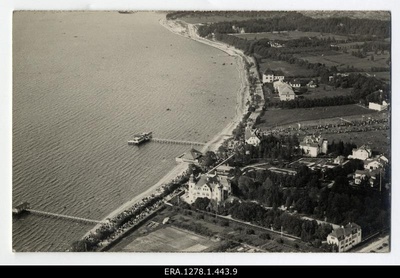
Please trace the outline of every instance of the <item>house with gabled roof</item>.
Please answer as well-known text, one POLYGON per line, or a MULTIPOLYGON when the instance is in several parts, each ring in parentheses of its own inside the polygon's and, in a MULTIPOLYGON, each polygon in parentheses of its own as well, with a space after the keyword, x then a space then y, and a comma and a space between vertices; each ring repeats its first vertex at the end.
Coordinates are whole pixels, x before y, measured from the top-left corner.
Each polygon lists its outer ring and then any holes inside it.
POLYGON ((261 141, 259 134, 257 129, 254 130, 247 126, 246 125, 245 132, 245 142, 254 146, 258 146, 261 141))
POLYGON ((345 226, 343 226, 339 228, 334 229, 327 237, 327 243, 336 245, 338 248, 338 252, 344 252, 350 249, 361 242, 362 236, 362 230, 360 226, 355 223, 350 223, 345 226))
POLYGON ((197 164, 199 163, 199 159, 204 155, 201 152, 193 148, 192 147, 189 151, 182 154, 175 158, 176 162, 184 162, 197 164))
POLYGON ((279 70, 274 70, 268 69, 263 73, 262 82, 265 83, 272 83, 275 81, 283 81, 285 77, 283 71, 279 70))
POLYGON ((364 145, 359 148, 356 148, 352 150, 352 155, 349 155, 348 158, 351 159, 356 159, 365 160, 371 157, 372 155, 372 151, 370 147, 365 145, 364 145))
POLYGON ((328 151, 328 140, 325 139, 320 136, 316 136, 312 135, 313 136, 305 136, 302 141, 299 145, 300 148, 303 152, 305 156, 316 157, 321 153, 326 154, 328 151))
POLYGON ((201 174, 197 181, 192 173, 189 179, 188 185, 188 189, 184 198, 187 203, 191 204, 195 202, 197 198, 206 198, 219 204, 227 199, 231 193, 231 185, 229 179, 225 176, 218 175, 214 174, 201 174))

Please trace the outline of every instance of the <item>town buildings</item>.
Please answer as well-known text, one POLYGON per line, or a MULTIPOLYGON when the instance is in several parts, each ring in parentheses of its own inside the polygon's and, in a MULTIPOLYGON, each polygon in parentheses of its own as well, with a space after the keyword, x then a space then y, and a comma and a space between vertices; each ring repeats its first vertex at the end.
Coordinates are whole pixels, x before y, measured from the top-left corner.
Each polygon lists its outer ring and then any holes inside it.
POLYGON ((197 198, 206 198, 219 204, 227 199, 231 193, 231 187, 230 182, 226 176, 224 176, 213 174, 201 174, 198 180, 196 181, 192 173, 190 177, 188 184, 188 189, 186 193, 183 198, 187 203, 191 204, 195 202, 197 198))
POLYGON ((339 228, 334 229, 327 237, 327 243, 337 245, 338 249, 338 252, 344 252, 350 249, 361 242, 362 236, 362 231, 360 226, 354 223, 350 223, 345 226, 343 226, 339 228))
POLYGON ((302 149, 304 153, 304 155, 312 157, 317 157, 319 153, 320 154, 326 154, 328 150, 328 141, 320 136, 316 136, 312 135, 314 136, 306 136, 300 144, 300 149, 302 149))

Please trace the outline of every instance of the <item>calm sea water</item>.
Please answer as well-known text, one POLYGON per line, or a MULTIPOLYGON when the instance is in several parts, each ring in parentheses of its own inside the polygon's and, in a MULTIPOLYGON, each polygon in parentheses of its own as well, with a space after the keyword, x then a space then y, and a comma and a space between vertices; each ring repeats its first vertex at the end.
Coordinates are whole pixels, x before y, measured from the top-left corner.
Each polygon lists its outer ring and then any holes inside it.
MULTIPOLYGON (((199 141, 208 141, 234 117, 237 92, 240 86, 238 72, 235 59, 216 49, 176 35, 163 28, 158 22, 165 14, 145 12, 130 14, 120 14, 116 12, 16 12, 13 21, 13 204, 28 200, 35 209, 94 219, 101 219, 125 202, 154 184, 175 165, 174 157, 185 151, 185 146, 150 143, 140 146, 128 146, 127 142, 136 132, 153 131, 155 137, 199 141)), ((13 219, 13 248, 17 251, 65 251, 73 241, 79 239, 92 225, 31 215, 13 219)))

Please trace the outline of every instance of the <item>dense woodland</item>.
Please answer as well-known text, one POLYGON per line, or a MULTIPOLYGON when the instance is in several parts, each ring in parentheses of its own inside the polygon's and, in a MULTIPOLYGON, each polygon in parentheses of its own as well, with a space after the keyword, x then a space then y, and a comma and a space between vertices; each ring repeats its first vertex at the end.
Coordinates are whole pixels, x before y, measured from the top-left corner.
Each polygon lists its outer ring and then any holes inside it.
POLYGON ((390 22, 386 21, 366 19, 353 19, 345 17, 337 18, 311 18, 296 12, 286 12, 283 16, 264 19, 252 19, 244 21, 219 22, 201 26, 199 29, 199 34, 204 37, 212 33, 228 34, 236 31, 232 29, 232 25, 238 28, 244 28, 247 33, 267 32, 278 31, 293 31, 295 30, 307 32, 309 31, 345 35, 353 34, 366 37, 371 36, 375 38, 386 38, 390 36, 390 22))
MULTIPOLYGON (((350 186, 347 175, 362 167, 362 162, 353 161, 340 168, 329 170, 325 173, 311 170, 306 167, 301 168, 295 176, 278 174, 268 171, 256 171, 248 172, 244 175, 236 175, 232 184, 237 195, 246 200, 255 201, 260 205, 271 207, 275 210, 281 206, 315 218, 342 225, 351 222, 355 222, 363 227, 363 235, 366 236, 389 226, 390 216, 390 198, 389 191, 384 186, 380 192, 378 188, 371 188, 366 182, 356 187, 350 186), (334 179, 334 185, 330 188, 322 184, 321 179, 334 179)), ((383 185, 389 181, 387 174, 381 176, 383 185)), ((257 221, 266 221, 261 216, 257 221)), ((280 226, 275 223, 266 223, 275 225, 280 226)), ((258 216, 249 216, 251 219, 258 216)), ((241 219, 246 219, 245 214, 241 219)))

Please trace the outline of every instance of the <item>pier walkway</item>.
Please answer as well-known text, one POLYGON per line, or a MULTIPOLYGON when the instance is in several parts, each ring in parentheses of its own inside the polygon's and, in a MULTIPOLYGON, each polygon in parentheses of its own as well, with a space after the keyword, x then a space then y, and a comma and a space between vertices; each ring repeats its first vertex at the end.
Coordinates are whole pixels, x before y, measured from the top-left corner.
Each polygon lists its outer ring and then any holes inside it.
POLYGON ((54 213, 37 210, 31 209, 26 209, 28 212, 39 215, 52 217, 56 218, 67 219, 82 222, 97 224, 103 223, 102 221, 89 219, 85 218, 78 217, 65 215, 61 214, 54 213))
POLYGON ((166 139, 156 138, 152 138, 151 141, 159 143, 170 144, 190 145, 195 146, 203 146, 207 144, 205 143, 200 142, 186 141, 178 140, 166 139))

